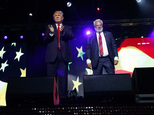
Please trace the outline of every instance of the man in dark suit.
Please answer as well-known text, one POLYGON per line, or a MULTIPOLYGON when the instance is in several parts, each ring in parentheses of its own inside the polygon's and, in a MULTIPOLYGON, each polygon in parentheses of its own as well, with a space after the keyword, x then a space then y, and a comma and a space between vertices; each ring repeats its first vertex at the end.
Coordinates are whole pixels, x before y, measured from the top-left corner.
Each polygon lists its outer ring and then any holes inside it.
POLYGON ((100 19, 98 19, 94 21, 94 26, 96 33, 94 33, 91 37, 87 39, 86 50, 86 59, 88 68, 93 69, 93 74, 98 74, 98 75, 102 74, 103 70, 103 68, 105 69, 107 74, 115 74, 114 68, 115 67, 113 66, 118 64, 118 56, 116 44, 113 36, 111 32, 103 31, 103 21, 100 19))
POLYGON ((47 43, 46 59, 47 65, 47 75, 51 77, 56 77, 57 84, 59 92, 60 99, 61 98, 65 98, 67 95, 67 82, 68 66, 68 62, 71 62, 72 60, 71 52, 69 44, 69 40, 72 40, 73 38, 73 34, 71 28, 71 27, 62 24, 64 18, 63 16, 63 12, 61 11, 55 11, 53 15, 53 18, 55 22, 55 24, 49 25, 48 26, 45 33, 45 37, 44 38, 47 43))

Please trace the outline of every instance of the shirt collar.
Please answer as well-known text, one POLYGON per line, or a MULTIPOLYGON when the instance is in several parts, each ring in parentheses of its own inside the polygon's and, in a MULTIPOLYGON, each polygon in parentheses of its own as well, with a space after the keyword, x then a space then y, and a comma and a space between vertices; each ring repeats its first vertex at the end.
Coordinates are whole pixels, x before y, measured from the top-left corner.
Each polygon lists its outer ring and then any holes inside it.
POLYGON ((96 35, 99 35, 99 33, 102 35, 103 33, 103 31, 101 32, 96 32, 96 35))
MULTIPOLYGON (((60 23, 60 28, 62 25, 62 23, 60 23)), ((58 24, 56 23, 57 28, 58 26, 58 24)))
POLYGON ((98 34, 103 32, 104 31, 100 32, 95 32, 97 33, 98 33, 98 34))

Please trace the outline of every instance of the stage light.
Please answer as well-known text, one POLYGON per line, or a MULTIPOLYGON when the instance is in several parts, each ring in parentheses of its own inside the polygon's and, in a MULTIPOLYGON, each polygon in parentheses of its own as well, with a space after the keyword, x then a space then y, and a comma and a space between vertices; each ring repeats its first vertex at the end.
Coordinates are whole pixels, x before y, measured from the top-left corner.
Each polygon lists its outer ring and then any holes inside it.
POLYGON ((85 27, 84 34, 87 36, 91 36, 93 32, 93 29, 91 27, 87 27, 86 29, 85 27))
POLYGON ((154 37, 154 30, 147 36, 150 37, 154 37))
POLYGON ((33 14, 31 13, 29 13, 29 16, 33 16, 33 14))
POLYGON ((7 39, 9 37, 5 36, 4 35, 4 39, 7 39))
POLYGON ((88 29, 86 32, 86 35, 90 35, 91 33, 90 29, 89 31, 88 29))
POLYGON ((46 34, 42 33, 42 37, 43 36, 46 34))
POLYGON ((71 7, 72 5, 72 3, 71 2, 67 2, 67 7, 71 7))
POLYGON ((142 1, 140 0, 135 0, 139 3, 142 1))
POLYGON ((21 34, 20 38, 23 39, 23 36, 21 34))
POLYGON ((97 7, 97 11, 100 11, 100 9, 101 8, 97 7))

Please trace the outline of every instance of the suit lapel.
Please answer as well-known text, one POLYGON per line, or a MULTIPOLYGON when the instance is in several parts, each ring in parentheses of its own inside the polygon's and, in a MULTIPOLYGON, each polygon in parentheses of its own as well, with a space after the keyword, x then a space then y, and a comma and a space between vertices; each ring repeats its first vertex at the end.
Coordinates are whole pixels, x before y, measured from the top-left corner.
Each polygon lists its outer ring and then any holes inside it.
POLYGON ((55 35, 58 36, 58 33, 57 28, 55 23, 53 26, 55 35))
MULTIPOLYGON (((62 33, 61 31, 60 34, 60 38, 61 40, 62 33)), ((65 26, 63 30, 64 32, 64 30, 66 26, 65 26)), ((63 23, 62 25, 64 26, 63 23)))
POLYGON ((105 31, 104 33, 103 31, 104 35, 106 41, 107 47, 109 43, 108 35, 105 31))
POLYGON ((94 46, 97 51, 96 52, 100 51, 99 50, 99 48, 97 39, 96 32, 93 37, 94 39, 92 45, 94 45, 94 46))
POLYGON ((107 36, 106 32, 102 32, 104 33, 104 36, 107 43, 107 36))

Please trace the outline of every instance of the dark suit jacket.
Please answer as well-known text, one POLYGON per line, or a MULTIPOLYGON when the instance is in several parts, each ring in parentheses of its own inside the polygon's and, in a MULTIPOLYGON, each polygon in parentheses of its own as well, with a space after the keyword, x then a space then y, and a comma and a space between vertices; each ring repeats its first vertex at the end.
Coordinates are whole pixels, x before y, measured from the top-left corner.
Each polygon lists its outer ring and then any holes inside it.
MULTIPOLYGON (((92 64, 92 67, 97 67, 98 63, 99 55, 99 51, 97 39, 96 33, 94 33, 91 37, 87 39, 86 50, 86 59, 90 59, 92 64)), ((109 54, 109 56, 111 60, 113 63, 114 65, 114 57, 117 56, 118 56, 116 44, 113 36, 111 32, 106 32, 108 31, 104 32, 104 34, 106 41, 107 47, 109 54)))
MULTIPOLYGON (((54 62, 56 60, 58 49, 58 34, 56 26, 56 24, 51 25, 53 26, 54 30, 54 35, 52 37, 49 35, 50 31, 48 27, 47 26, 45 34, 44 39, 46 41, 47 45, 46 58, 46 62, 54 62)), ((64 28, 60 35, 60 40, 61 50, 61 54, 64 61, 68 62, 72 61, 72 59, 71 52, 69 44, 69 40, 72 40, 74 36, 73 35, 71 28, 72 27, 70 27, 66 25, 64 25, 64 28)))

